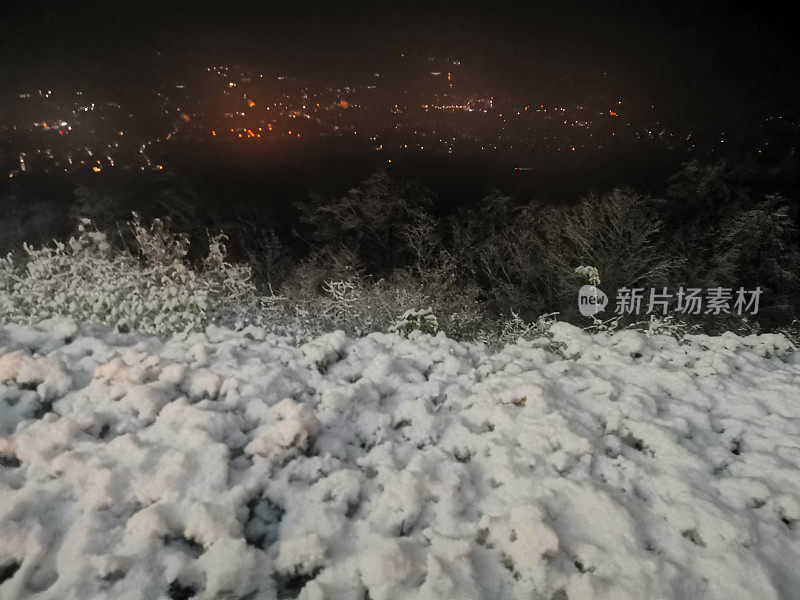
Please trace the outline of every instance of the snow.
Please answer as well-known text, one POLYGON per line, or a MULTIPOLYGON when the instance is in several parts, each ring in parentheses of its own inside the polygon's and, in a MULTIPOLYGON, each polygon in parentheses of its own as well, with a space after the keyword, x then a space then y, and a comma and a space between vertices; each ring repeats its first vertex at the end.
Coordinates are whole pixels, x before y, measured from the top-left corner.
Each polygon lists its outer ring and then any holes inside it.
POLYGON ((439 336, 374 334, 354 340, 336 331, 301 346, 253 327, 239 332, 218 328, 166 340, 56 319, 34 326, 0 325, 0 596, 3 600, 151 598, 354 600, 453 599, 800 599, 800 356, 782 336, 689 336, 684 340, 632 331, 590 334, 560 322, 539 339, 518 342, 495 352, 439 336))

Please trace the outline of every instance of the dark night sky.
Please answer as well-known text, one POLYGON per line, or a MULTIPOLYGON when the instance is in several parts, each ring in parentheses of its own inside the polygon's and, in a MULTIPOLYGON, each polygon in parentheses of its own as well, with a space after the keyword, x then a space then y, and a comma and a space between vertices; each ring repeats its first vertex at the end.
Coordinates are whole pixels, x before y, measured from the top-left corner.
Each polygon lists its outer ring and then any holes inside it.
POLYGON ((761 110, 793 111, 798 94, 798 48, 789 18, 777 9, 778 4, 758 3, 747 9, 734 9, 729 2, 603 2, 581 3, 547 2, 505 3, 363 2, 357 3, 285 2, 238 2, 214 3, 0 0, 1 45, 0 73, 7 89, 29 84, 49 85, 90 81, 102 86, 126 80, 147 82, 161 77, 163 67, 204 66, 219 59, 253 63, 264 62, 331 76, 360 65, 369 70, 390 55, 405 51, 464 57, 507 84, 529 77, 547 77, 557 74, 594 77, 606 72, 608 84, 626 95, 639 94, 674 111, 701 118, 724 111, 733 114, 757 103, 761 110), (155 67, 151 59, 159 49, 165 58, 155 67))

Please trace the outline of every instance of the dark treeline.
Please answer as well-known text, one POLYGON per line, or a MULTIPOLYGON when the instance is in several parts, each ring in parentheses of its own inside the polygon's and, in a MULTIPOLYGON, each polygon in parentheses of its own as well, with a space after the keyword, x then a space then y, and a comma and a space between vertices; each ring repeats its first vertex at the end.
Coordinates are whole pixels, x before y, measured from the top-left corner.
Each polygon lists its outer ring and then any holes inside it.
MULTIPOLYGON (((469 302, 498 317, 515 313, 527 319, 555 310, 568 319, 576 318, 577 265, 597 266, 605 290, 632 287, 763 288, 762 305, 757 321, 771 327, 790 323, 800 315, 800 216, 797 142, 787 137, 751 157, 694 159, 655 148, 648 156, 595 160, 591 165, 557 162, 522 175, 501 160, 406 159, 389 165, 372 155, 321 148, 318 155, 284 153, 270 161, 232 157, 227 163, 216 157, 176 151, 170 158, 181 167, 162 174, 125 173, 76 181, 73 176, 23 174, 0 194, 0 249, 3 253, 69 235, 79 217, 88 217, 99 227, 113 232, 135 212, 143 219, 167 218, 171 228, 199 242, 220 229, 227 234, 231 257, 251 263, 258 285, 264 290, 320 291, 325 281, 353 278, 373 282, 404 278, 413 285, 430 287, 429 297, 439 297, 441 311, 450 311, 445 296, 469 302)), ((724 317, 714 320, 721 328, 732 325, 724 317)))

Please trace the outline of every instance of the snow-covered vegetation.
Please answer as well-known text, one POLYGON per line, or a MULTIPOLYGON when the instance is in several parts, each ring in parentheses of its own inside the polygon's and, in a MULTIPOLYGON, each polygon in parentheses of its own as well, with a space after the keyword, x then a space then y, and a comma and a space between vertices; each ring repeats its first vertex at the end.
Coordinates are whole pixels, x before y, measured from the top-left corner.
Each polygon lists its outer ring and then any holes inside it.
MULTIPOLYGON (((379 170, 343 194, 297 196, 295 210, 282 207, 279 217, 261 202, 254 204, 199 188, 182 177, 167 175, 155 194, 139 196, 132 191, 78 186, 73 199, 47 198, 46 210, 17 195, 0 198, 3 215, 0 252, 13 251, 13 276, 24 280, 32 294, 18 293, 23 318, 59 313, 105 321, 132 321, 137 327, 162 332, 214 323, 256 322, 277 332, 305 331, 311 336, 341 328, 351 335, 387 330, 408 310, 431 308, 440 329, 454 339, 495 339, 512 319, 533 323, 540 315, 555 312, 566 322, 588 323, 574 301, 579 284, 601 285, 611 302, 604 315, 611 315, 617 290, 624 288, 660 289, 761 289, 759 310, 746 324, 739 314, 696 314, 685 310, 678 316, 707 333, 775 331, 800 319, 800 211, 790 186, 794 171, 720 162, 685 164, 665 188, 646 193, 628 188, 608 189, 603 193, 550 201, 489 191, 479 202, 448 204, 424 187, 379 170), (89 238, 101 235, 114 252, 98 264, 134 291, 135 307, 114 299, 93 308, 102 289, 81 265, 93 265, 96 242, 89 238), (73 306, 50 294, 77 275, 91 306, 73 306), (94 228, 72 235, 89 247, 78 251, 68 239, 78 217, 90 217, 94 228), (154 290, 145 274, 154 268, 168 275, 170 289, 154 290), (156 325, 150 304, 176 306, 167 320, 156 325), (209 251, 209 233, 224 232, 228 236, 211 242, 217 265, 202 264, 209 251), (123 225, 133 209, 143 216, 137 234, 123 225), (157 252, 143 252, 138 236, 157 242, 157 252), (177 286, 197 299, 194 305, 172 295, 177 286), (43 265, 36 275, 23 272, 27 263, 43 265), (150 232, 152 220, 161 218, 173 235, 162 225, 150 232), (52 236, 62 244, 60 251, 46 245, 52 236), (31 243, 34 256, 20 249, 23 240, 31 243), (243 312, 234 299, 246 300, 243 312)), ((8 264, 0 264, 0 304, 8 287, 8 264)), ((622 326, 643 317, 632 315, 624 317, 622 326)))
POLYGON ((800 596, 800 406, 800 355, 782 335, 663 336, 654 331, 585 332, 565 323, 543 320, 524 338, 497 351, 438 335, 378 333, 352 339, 339 330, 301 343, 252 326, 237 332, 215 326, 165 339, 57 318, 34 325, 7 324, 0 327, 0 594, 4 600, 151 598, 355 600, 446 599, 640 600, 647 599, 789 600, 800 596))
POLYGON ((146 226, 137 220, 127 224, 130 235, 114 236, 117 246, 110 242, 108 234, 95 228, 89 220, 82 220, 74 237, 37 248, 25 245, 23 251, 0 259, 0 320, 27 324, 58 316, 113 325, 121 331, 136 330, 163 335, 204 329, 209 323, 240 328, 253 323, 278 333, 309 337, 340 328, 358 336, 374 331, 419 329, 434 334, 439 328, 439 321, 432 307, 440 311, 450 334, 490 337, 500 321, 490 319, 467 289, 456 286, 453 270, 443 266, 415 278, 406 272, 384 280, 368 280, 344 262, 348 256, 335 258, 331 271, 339 279, 326 279, 317 267, 300 268, 295 278, 278 292, 257 289, 252 280, 252 266, 228 261, 224 234, 210 237, 204 257, 193 263, 187 256, 190 250, 187 236, 169 231, 158 218, 146 226), (429 305, 429 309, 408 308, 429 305))
POLYGON ((65 243, 57 242, 38 249, 25 245, 23 259, 18 261, 12 256, 0 260, 0 319, 35 322, 58 315, 68 315, 76 319, 108 323, 123 329, 133 329, 162 334, 202 328, 210 322, 234 318, 246 311, 255 312, 254 291, 248 266, 227 263, 223 235, 215 237, 209 241, 208 252, 199 268, 192 268, 186 261, 189 243, 186 236, 168 232, 159 219, 147 227, 136 221, 129 224, 135 243, 133 251, 114 249, 103 232, 91 228, 86 219, 78 226, 78 233, 65 243))
POLYGON ((433 335, 438 331, 438 321, 436 317, 430 309, 416 310, 410 309, 404 313, 400 319, 389 329, 392 332, 408 335, 416 330, 425 333, 433 335))

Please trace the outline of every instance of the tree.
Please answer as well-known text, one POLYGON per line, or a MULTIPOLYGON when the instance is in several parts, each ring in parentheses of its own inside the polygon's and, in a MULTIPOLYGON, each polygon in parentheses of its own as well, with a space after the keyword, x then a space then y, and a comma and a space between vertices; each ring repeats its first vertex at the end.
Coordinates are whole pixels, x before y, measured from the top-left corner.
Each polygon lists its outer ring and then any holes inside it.
POLYGON ((754 290, 758 286, 764 290, 764 307, 768 318, 777 321, 786 321, 798 316, 798 297, 800 293, 800 246, 797 235, 797 229, 792 224, 785 198, 777 195, 769 195, 765 200, 748 209, 731 214, 722 223, 714 254, 715 270, 720 275, 720 283, 728 287, 743 287, 754 290))
POLYGON ((324 249, 348 248, 354 251, 373 274, 385 274, 402 264, 414 251, 409 246, 409 237, 403 234, 406 228, 420 221, 434 220, 428 211, 432 203, 431 192, 417 185, 392 179, 383 171, 379 171, 337 200, 327 200, 319 196, 314 196, 308 201, 297 205, 301 215, 301 222, 311 228, 312 237, 324 249))

